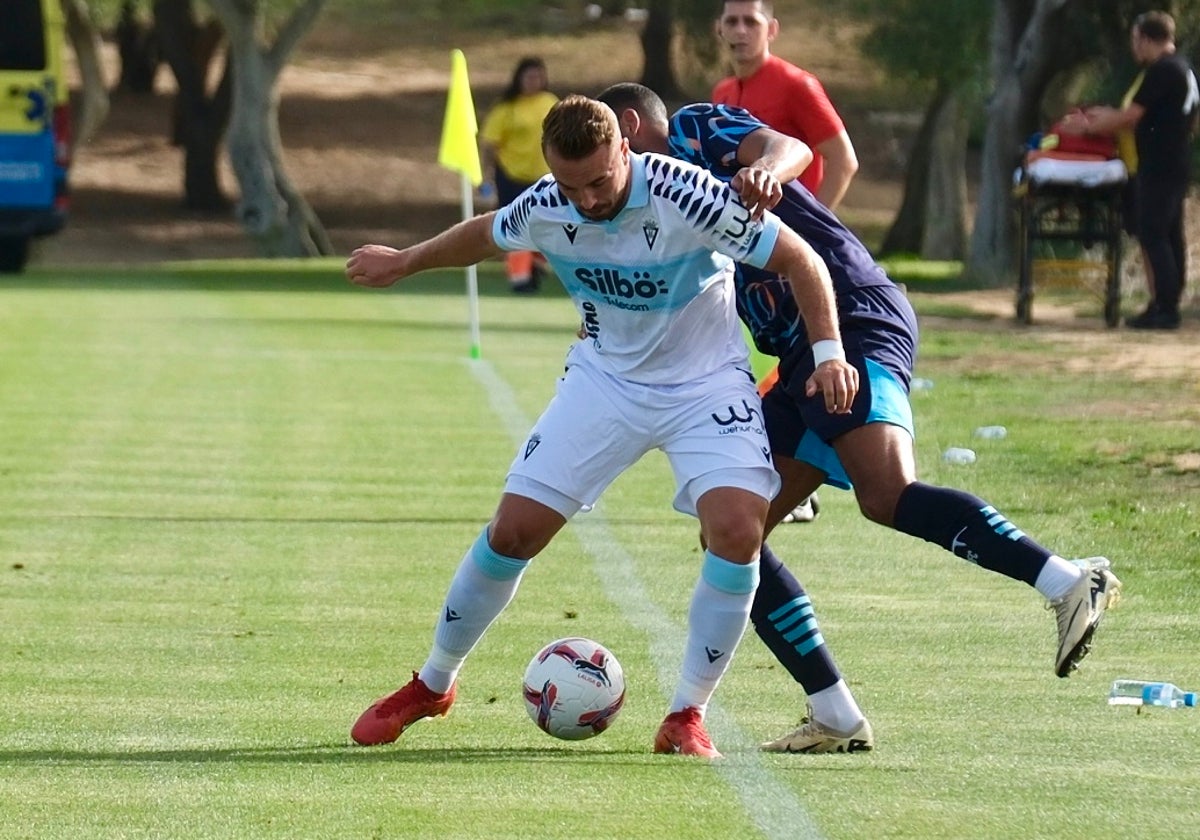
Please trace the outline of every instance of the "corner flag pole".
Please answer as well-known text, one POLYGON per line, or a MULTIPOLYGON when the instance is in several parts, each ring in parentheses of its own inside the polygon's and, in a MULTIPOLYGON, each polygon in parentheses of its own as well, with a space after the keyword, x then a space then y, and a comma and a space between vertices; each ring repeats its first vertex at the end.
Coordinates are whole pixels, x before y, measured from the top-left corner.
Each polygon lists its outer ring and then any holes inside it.
MULTIPOLYGON (((465 54, 457 48, 451 52, 451 77, 437 163, 446 168, 461 174, 461 197, 463 220, 474 217, 473 189, 482 183, 482 171, 476 137, 478 128, 468 76, 465 54)), ((481 357, 478 287, 476 265, 470 265, 466 270, 470 329, 470 358, 477 359, 481 357)))

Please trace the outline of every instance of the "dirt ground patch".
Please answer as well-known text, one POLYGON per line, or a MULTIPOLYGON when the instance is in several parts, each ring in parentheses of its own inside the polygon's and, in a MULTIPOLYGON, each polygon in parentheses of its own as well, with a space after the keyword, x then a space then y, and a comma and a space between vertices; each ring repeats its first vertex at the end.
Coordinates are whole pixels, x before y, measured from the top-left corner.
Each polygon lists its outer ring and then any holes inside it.
MULTIPOLYGON (((459 178, 435 165, 450 61, 444 46, 364 47, 344 30, 321 29, 282 78, 280 120, 288 172, 316 210, 340 253, 369 240, 403 244, 431 235, 459 220, 459 178)), ((95 138, 78 152, 72 173, 73 209, 66 231, 40 243, 34 258, 42 264, 62 266, 256 256, 253 248, 230 215, 208 216, 181 210, 182 154, 167 139, 174 82, 164 66, 151 96, 114 93, 111 112, 95 138)), ((1071 348, 1066 365, 1102 365, 1129 378, 1188 375, 1200 380, 1200 323, 1193 313, 1179 333, 1146 335, 1106 329, 1096 317, 1079 317, 1073 307, 1036 300, 1033 327, 1015 327, 1011 291, 958 292, 952 299, 978 313, 995 317, 969 321, 979 331, 1027 329, 1031 339, 1071 348)), ((466 45, 477 109, 481 114, 497 97, 518 57, 535 52, 547 58, 555 91, 592 93, 624 77, 622 68, 640 68, 640 49, 635 32, 609 31, 604 37, 479 40, 466 45)), ((900 204, 903 173, 902 136, 894 123, 848 107, 843 111, 863 165, 844 203, 845 217, 866 224, 887 225, 900 204)), ((834 95, 870 84, 873 77, 824 31, 817 40, 795 41, 801 27, 790 26, 791 39, 777 51, 818 73, 834 95)), ((109 78, 116 78, 116 55, 110 44, 104 52, 109 78)), ((231 196, 237 187, 231 170, 223 169, 223 186, 231 196)), ((1200 226, 1200 211, 1190 214, 1200 226)))
MULTIPOLYGON (((1014 297, 1012 290, 998 289, 937 294, 938 303, 954 303, 987 318, 951 319, 930 316, 922 318, 922 330, 937 329, 939 325, 976 329, 982 334, 1021 331, 1032 344, 1052 346, 1060 350, 1052 363, 1069 372, 1090 373, 1098 370, 1111 372, 1120 377, 1115 387, 1142 380, 1180 378, 1190 383, 1196 402, 1200 405, 1200 353, 1195 352, 1200 340, 1200 326, 1195 319, 1186 319, 1178 332, 1144 332, 1120 328, 1108 329, 1096 314, 1080 314, 1080 307, 1051 302, 1034 302, 1034 324, 1020 327, 1013 321, 1014 297)), ((1014 361, 1003 353, 989 356, 985 348, 971 355, 970 363, 973 370, 1010 370, 1014 361)))

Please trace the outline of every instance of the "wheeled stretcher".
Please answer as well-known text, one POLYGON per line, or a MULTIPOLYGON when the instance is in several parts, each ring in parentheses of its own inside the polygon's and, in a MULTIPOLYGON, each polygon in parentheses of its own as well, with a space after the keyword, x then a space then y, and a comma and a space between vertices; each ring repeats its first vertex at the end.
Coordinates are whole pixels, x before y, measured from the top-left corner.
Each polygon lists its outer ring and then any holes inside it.
POLYGON ((1122 252, 1122 207, 1127 171, 1121 160, 1083 160, 1031 155, 1017 172, 1014 192, 1019 208, 1019 278, 1016 301, 1016 318, 1020 323, 1031 324, 1036 262, 1041 269, 1046 262, 1056 270, 1064 285, 1091 285, 1085 281, 1097 278, 1104 303, 1104 320, 1109 327, 1118 326, 1120 314, 1120 271, 1122 252), (1057 240, 1077 243, 1087 252, 1102 252, 1102 259, 1041 261, 1034 258, 1036 242, 1057 240))

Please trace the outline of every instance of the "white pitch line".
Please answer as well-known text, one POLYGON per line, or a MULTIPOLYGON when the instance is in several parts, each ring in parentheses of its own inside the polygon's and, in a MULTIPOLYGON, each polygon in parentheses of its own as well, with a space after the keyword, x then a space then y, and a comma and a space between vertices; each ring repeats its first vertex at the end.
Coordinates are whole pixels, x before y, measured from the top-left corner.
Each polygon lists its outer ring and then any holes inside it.
MULTIPOLYGON (((626 620, 648 636, 661 690, 667 698, 673 693, 686 639, 686 629, 670 619, 649 597, 637 574, 635 560, 620 544, 604 516, 599 504, 590 513, 573 518, 570 525, 587 554, 592 558, 607 597, 621 607, 626 620)), ((714 762, 713 768, 736 793, 755 825, 769 840, 817 840, 822 836, 796 795, 763 764, 756 743, 715 700, 709 704, 706 720, 720 745, 729 748, 723 761, 714 762)), ((517 404, 513 390, 486 360, 467 360, 468 367, 484 388, 493 411, 517 446, 525 439, 532 424, 517 404)))

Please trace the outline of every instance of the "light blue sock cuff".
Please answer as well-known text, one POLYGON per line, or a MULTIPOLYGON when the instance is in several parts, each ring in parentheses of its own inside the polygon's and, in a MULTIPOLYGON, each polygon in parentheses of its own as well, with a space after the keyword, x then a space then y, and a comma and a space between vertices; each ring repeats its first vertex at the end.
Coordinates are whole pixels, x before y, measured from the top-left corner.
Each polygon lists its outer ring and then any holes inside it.
POLYGON ((758 559, 748 564, 737 564, 720 557, 707 550, 701 573, 702 579, 715 588, 726 593, 740 595, 753 593, 759 584, 760 566, 758 559))
POLYGON ((470 551, 470 556, 481 573, 487 577, 497 581, 512 580, 520 576, 527 566, 529 561, 508 557, 497 553, 490 546, 488 540, 488 530, 486 526, 473 545, 470 551))

